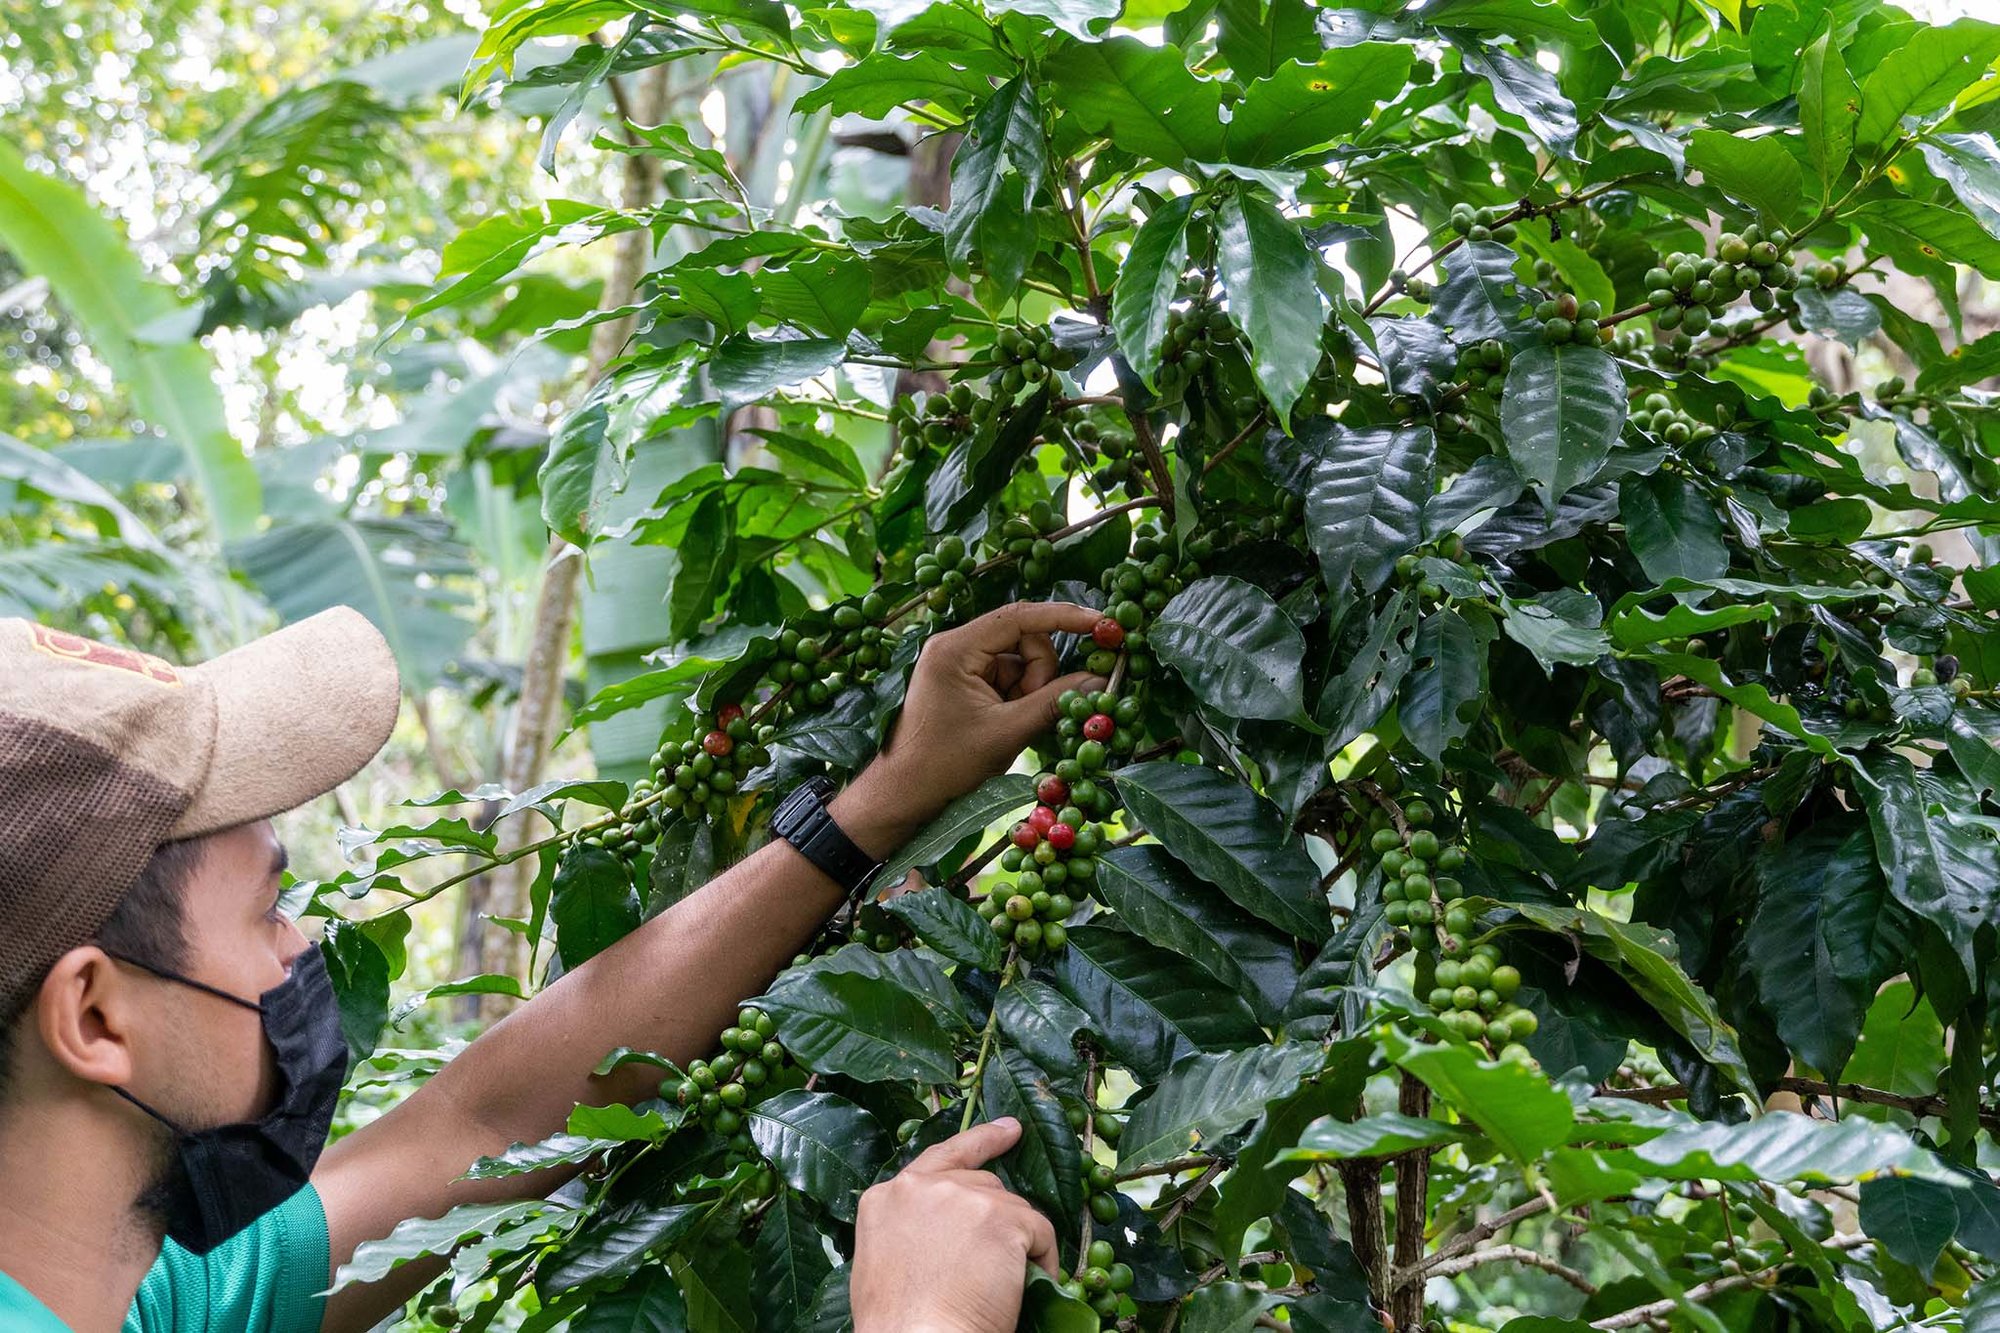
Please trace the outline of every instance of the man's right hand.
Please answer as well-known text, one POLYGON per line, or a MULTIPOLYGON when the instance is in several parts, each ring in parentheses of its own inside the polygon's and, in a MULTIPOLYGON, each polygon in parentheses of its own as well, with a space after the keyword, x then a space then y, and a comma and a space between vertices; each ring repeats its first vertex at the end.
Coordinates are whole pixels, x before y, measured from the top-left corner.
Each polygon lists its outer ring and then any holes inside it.
POLYGON ((1016 1119, 1004 1118, 975 1127, 924 1151, 897 1176, 866 1191, 860 1199, 851 1298, 856 1333, 1005 1333, 1015 1327, 1023 1295, 1025 1265, 1030 1262, 1059 1277, 1057 1241, 1049 1220, 979 1167, 1014 1145, 1022 1132, 1016 1119))

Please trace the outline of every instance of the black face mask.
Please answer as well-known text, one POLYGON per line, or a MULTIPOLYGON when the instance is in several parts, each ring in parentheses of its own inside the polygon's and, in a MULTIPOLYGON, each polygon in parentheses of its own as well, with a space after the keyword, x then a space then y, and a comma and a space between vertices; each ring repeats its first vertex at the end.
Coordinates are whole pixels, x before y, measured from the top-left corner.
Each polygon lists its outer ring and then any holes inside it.
POLYGON ((179 1167, 162 1196, 168 1237, 195 1255, 206 1254, 291 1197, 305 1185, 325 1143, 345 1075, 348 1055, 336 1001, 321 951, 315 946, 298 957, 285 981, 263 994, 257 1003, 123 955, 111 955, 160 976, 260 1013, 266 1038, 275 1054, 280 1087, 274 1107, 257 1121, 197 1130, 186 1130, 121 1088, 111 1089, 173 1132, 179 1167))

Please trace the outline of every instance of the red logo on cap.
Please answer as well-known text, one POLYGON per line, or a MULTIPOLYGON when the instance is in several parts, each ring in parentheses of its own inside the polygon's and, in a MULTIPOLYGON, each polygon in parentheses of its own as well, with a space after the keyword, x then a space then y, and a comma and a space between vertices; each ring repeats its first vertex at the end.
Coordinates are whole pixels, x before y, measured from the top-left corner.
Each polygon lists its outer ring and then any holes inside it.
POLYGON ((34 647, 52 656, 140 675, 156 683, 178 687, 182 682, 178 671, 170 664, 154 656, 134 650, 87 639, 75 634, 32 623, 30 627, 34 647))

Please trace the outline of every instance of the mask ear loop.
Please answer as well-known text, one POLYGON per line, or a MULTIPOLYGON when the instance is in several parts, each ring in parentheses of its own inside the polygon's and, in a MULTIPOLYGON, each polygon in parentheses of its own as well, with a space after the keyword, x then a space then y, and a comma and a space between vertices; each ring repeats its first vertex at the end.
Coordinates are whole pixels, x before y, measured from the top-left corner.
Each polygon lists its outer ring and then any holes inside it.
POLYGON ((164 1127, 177 1138, 184 1136, 185 1132, 181 1127, 162 1115, 122 1087, 110 1085, 110 1090, 164 1127))
POLYGON ((135 957, 99 945, 100 950, 109 957, 139 968, 157 977, 178 983, 227 1001, 245 1009, 262 1014, 264 1010, 263 1003, 245 1000, 229 992, 157 966, 135 957))

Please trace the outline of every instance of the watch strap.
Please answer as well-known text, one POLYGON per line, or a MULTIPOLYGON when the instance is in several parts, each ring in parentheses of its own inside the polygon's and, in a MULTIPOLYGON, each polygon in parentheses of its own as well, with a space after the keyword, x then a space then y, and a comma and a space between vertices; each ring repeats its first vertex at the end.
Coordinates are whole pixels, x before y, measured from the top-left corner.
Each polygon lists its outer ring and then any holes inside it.
POLYGON ((798 785, 774 814, 771 828, 849 894, 859 889, 875 876, 884 863, 867 854, 852 841, 831 815, 827 805, 836 788, 825 776, 815 776, 798 785))

